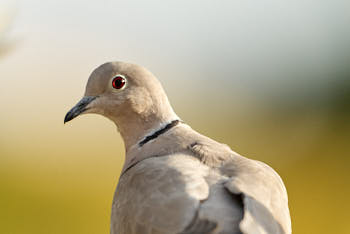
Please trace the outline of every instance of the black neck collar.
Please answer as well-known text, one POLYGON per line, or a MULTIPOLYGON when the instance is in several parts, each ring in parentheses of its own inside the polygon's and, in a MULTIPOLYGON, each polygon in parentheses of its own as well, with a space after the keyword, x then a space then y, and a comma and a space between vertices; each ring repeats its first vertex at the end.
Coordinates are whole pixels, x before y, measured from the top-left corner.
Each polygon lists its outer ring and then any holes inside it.
POLYGON ((178 120, 174 120, 159 130, 150 135, 146 136, 143 140, 138 143, 139 147, 141 147, 148 142, 156 138, 162 134, 163 134, 183 121, 176 119, 178 120))

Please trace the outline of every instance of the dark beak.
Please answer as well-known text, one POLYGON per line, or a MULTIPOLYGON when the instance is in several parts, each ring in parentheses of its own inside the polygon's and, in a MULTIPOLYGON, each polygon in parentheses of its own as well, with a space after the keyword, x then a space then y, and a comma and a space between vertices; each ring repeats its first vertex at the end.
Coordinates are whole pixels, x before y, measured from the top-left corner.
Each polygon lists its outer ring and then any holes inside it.
POLYGON ((90 108, 86 107, 94 100, 98 97, 96 96, 85 96, 67 113, 64 119, 64 123, 65 123, 73 119, 78 116, 90 108))

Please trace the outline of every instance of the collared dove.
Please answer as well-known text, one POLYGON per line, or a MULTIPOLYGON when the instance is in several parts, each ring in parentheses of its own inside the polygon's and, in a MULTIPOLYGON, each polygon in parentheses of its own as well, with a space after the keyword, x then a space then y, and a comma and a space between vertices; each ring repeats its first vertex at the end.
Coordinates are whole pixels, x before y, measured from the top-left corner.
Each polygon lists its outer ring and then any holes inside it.
POLYGON ((140 66, 122 62, 108 62, 95 69, 89 78, 84 97, 66 114, 64 122, 69 121, 81 114, 92 113, 101 114, 115 123, 124 141, 126 153, 125 162, 113 200, 111 218, 111 234, 119 234, 192 234, 219 233, 274 234, 291 233, 291 224, 286 189, 279 175, 271 168, 264 163, 246 158, 234 152, 228 147, 196 132, 175 114, 161 85, 152 73, 140 66))

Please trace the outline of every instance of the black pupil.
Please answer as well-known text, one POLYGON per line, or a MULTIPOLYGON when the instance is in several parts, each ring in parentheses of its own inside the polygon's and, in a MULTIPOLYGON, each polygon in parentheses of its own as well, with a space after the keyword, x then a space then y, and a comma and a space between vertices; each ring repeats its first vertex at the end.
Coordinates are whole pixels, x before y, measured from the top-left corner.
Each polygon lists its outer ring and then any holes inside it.
POLYGON ((118 89, 122 88, 125 82, 123 78, 121 77, 117 77, 116 79, 115 77, 114 83, 114 87, 118 89))

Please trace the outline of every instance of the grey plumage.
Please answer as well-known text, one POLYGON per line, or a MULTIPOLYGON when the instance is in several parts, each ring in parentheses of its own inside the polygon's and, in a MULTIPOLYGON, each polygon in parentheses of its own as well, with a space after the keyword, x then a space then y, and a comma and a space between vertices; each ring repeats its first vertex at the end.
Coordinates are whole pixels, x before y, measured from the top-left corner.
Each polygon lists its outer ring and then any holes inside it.
MULTIPOLYGON (((150 72, 139 66, 126 63, 116 62, 105 64, 96 69, 89 79, 85 97, 97 97, 87 104, 83 113, 100 113, 115 122, 124 140, 126 148, 126 160, 113 200, 111 220, 111 234, 161 233, 166 234, 218 233, 222 234, 231 233, 260 234, 269 233, 274 234, 291 233, 291 225, 286 190, 281 179, 275 171, 264 163, 248 159, 234 152, 228 147, 198 133, 182 121, 173 126, 168 125, 179 119, 172 109, 160 84, 150 72), (112 79, 120 73, 127 81, 127 86, 122 90, 115 90, 110 87, 112 79)), ((65 121, 75 117, 74 108, 67 115, 65 121)))

